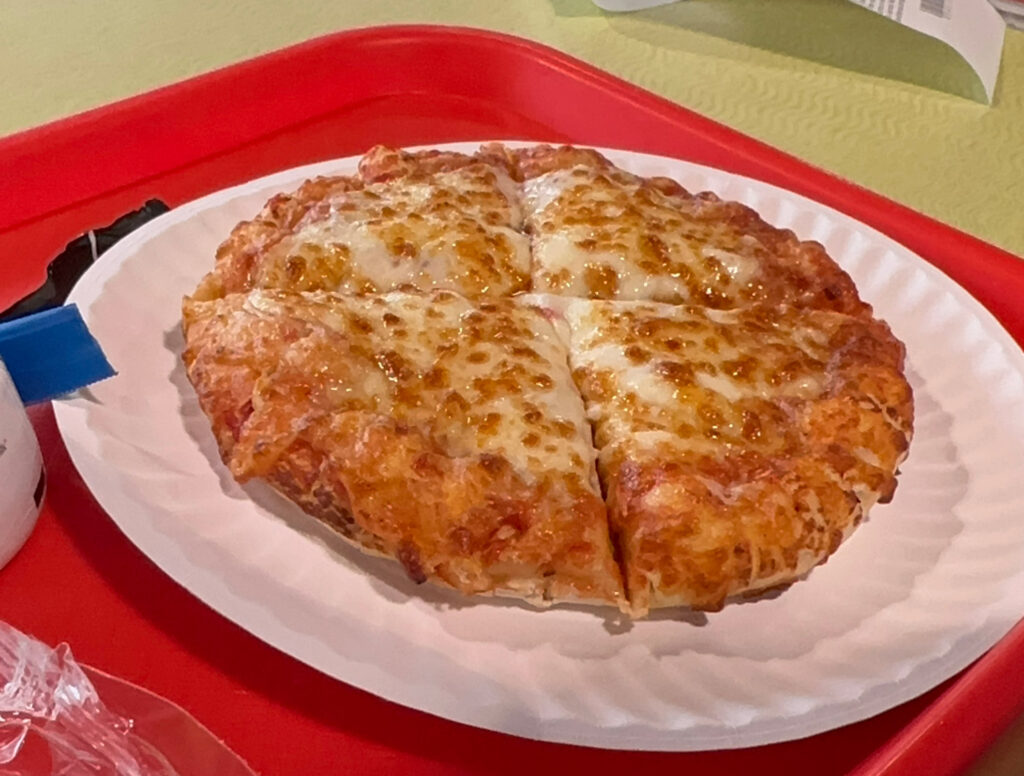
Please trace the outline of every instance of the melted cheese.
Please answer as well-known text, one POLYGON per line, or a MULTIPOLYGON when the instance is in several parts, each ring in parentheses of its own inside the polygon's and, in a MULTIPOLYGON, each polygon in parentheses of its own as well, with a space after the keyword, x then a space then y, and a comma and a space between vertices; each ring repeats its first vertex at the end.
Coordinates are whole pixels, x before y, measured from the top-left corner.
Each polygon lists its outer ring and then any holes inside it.
MULTIPOLYGON (((755 281, 757 275, 761 268, 759 262, 751 256, 733 251, 724 250, 713 246, 704 246, 702 250, 702 255, 713 259, 719 262, 734 284, 741 287, 746 286, 755 281)), ((742 242, 750 244, 752 240, 748 238, 742 242)), ((752 250, 756 252, 756 244, 751 246, 752 250)))
POLYGON ((452 457, 486 453, 505 457, 528 482, 550 474, 571 477, 598 494, 593 449, 581 399, 571 379, 565 347, 542 312, 509 298, 476 304, 448 291, 425 295, 394 292, 378 296, 348 297, 322 293, 296 295, 259 291, 248 294, 242 315, 301 322, 313 327, 287 352, 309 376, 315 407, 372 411, 425 431, 452 457), (324 359, 325 349, 304 343, 327 342, 333 355, 324 359))
POLYGON ((709 312, 696 308, 632 302, 594 302, 578 300, 561 305, 570 329, 570 360, 588 405, 588 417, 596 424, 597 440, 604 456, 665 446, 712 455, 744 448, 779 455, 796 443, 789 406, 821 397, 825 392, 829 348, 808 345, 813 338, 793 337, 792 330, 814 323, 796 313, 774 313, 782 317, 774 323, 757 313, 709 312))
POLYGON ((615 169, 579 167, 552 171, 525 182, 522 187, 527 224, 533 235, 534 265, 533 290, 597 299, 640 299, 698 304, 716 308, 730 308, 764 300, 774 294, 785 294, 785 289, 770 288, 770 249, 732 222, 731 213, 721 210, 719 203, 681 193, 665 194, 646 180, 615 169))
POLYGON ((502 170, 479 164, 429 176, 411 176, 337 193, 313 207, 295 229, 259 257, 254 286, 297 291, 329 290, 344 293, 374 293, 403 288, 423 290, 445 288, 473 296, 510 294, 527 287, 530 262, 529 241, 519 230, 522 214, 514 194, 515 185, 502 170))
POLYGON ((540 214, 567 189, 573 185, 574 176, 572 168, 553 171, 524 181, 521 188, 523 205, 527 212, 531 214, 540 214))

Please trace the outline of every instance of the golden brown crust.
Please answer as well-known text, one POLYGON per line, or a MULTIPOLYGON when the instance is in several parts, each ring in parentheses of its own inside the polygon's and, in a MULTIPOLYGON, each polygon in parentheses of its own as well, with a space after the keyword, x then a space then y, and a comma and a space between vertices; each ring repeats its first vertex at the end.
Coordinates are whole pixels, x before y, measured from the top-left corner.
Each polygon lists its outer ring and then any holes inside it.
POLYGON ((711 192, 702 192, 693 198, 693 216, 700 222, 725 224, 732 235, 742 235, 755 241, 768 253, 763 257, 764 267, 749 294, 741 294, 742 305, 783 304, 869 317, 872 309, 860 299, 853 281, 827 253, 824 247, 816 241, 801 241, 790 229, 779 229, 765 222, 755 210, 739 203, 723 201, 711 192))
POLYGON ((556 147, 545 145, 541 145, 525 148, 509 149, 500 144, 488 144, 482 146, 478 155, 485 159, 501 159, 509 168, 517 181, 527 180, 555 170, 570 169, 579 166, 612 170, 615 169, 613 164, 596 150, 565 145, 556 147))
POLYGON ((627 590, 634 612, 642 616, 649 608, 682 605, 709 612, 721 609, 727 598, 791 582, 831 555, 862 516, 862 506, 855 496, 832 479, 832 469, 812 455, 774 459, 756 455, 688 460, 672 453, 639 462, 627 460, 607 468, 608 505, 626 573, 627 590))
POLYGON ((511 160, 501 153, 468 155, 455 152, 432 150, 411 152, 379 145, 368 151, 360 161, 358 167, 360 176, 366 183, 382 182, 401 177, 417 176, 426 178, 442 173, 482 164, 501 169, 512 175, 511 160))

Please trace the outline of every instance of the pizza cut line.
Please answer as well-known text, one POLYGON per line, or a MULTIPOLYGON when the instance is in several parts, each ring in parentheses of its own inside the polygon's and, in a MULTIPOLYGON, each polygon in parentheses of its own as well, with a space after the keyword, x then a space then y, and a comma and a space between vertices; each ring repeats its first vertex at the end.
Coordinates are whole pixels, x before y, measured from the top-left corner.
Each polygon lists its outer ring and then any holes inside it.
POLYGON ((852 281, 821 247, 766 224, 753 210, 706 193, 692 194, 673 180, 632 175, 589 148, 537 146, 518 150, 490 143, 473 155, 374 148, 361 159, 357 175, 309 180, 294 193, 274 196, 253 220, 239 224, 218 250, 214 267, 183 305, 186 369, 228 469, 240 482, 260 477, 363 551, 396 559, 414 581, 445 585, 466 594, 513 596, 538 606, 567 602, 616 607, 637 618, 660 606, 717 611, 729 600, 791 583, 833 554, 875 503, 890 501, 912 436, 913 396, 904 375, 904 347, 859 297, 852 281))

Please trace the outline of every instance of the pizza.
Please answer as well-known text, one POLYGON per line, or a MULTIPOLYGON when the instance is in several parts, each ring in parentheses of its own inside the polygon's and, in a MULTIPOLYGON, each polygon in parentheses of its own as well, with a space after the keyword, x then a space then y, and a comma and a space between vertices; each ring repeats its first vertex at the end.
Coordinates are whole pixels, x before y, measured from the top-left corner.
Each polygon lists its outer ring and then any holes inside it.
POLYGON ((891 500, 896 484, 894 472, 906 453, 912 420, 910 388, 900 374, 904 351, 882 322, 828 311, 787 308, 755 308, 729 311, 655 303, 558 299, 569 331, 570 363, 592 424, 613 535, 620 553, 631 603, 638 609, 682 605, 716 610, 729 596, 766 589, 800 576, 833 552, 875 502, 891 500))
POLYGON ((509 297, 475 302, 449 291, 348 296, 327 292, 297 293, 259 289, 206 302, 186 302, 184 313, 189 340, 184 359, 204 410, 211 417, 224 460, 237 479, 263 478, 315 516, 370 551, 397 558, 414 581, 436 580, 468 593, 505 592, 533 601, 574 600, 619 604, 624 594, 614 558, 583 403, 571 380, 566 347, 543 312, 509 297))
POLYGON ((529 239, 522 231, 522 212, 516 186, 506 168, 457 154, 408 155, 378 147, 362 160, 359 176, 343 176, 310 180, 293 193, 274 196, 254 219, 239 226, 217 252, 216 269, 205 278, 194 296, 209 298, 256 288, 297 291, 334 291, 345 294, 366 294, 397 290, 445 288, 469 296, 487 295, 506 296, 529 289, 531 257, 529 239))
POLYGON ((643 178, 618 169, 596 154, 568 153, 537 148, 519 164, 525 225, 531 236, 533 259, 532 290, 575 297, 634 300, 638 299, 726 308, 766 303, 854 312, 863 305, 850 278, 832 261, 818 243, 799 241, 792 232, 769 227, 752 209, 705 192, 695 197, 678 184, 665 178, 643 178))
POLYGON ((913 434, 913 395, 904 374, 904 348, 822 246, 766 224, 753 210, 662 178, 645 178, 620 169, 592 149, 540 146, 516 150, 492 143, 472 154, 375 148, 362 158, 356 175, 309 180, 294 193, 277 195, 250 221, 239 224, 217 251, 213 269, 183 303, 184 363, 227 467, 238 481, 261 478, 363 551, 396 559, 412 580, 445 585, 467 595, 508 595, 538 606, 564 602, 615 607, 637 618, 660 606, 715 611, 731 600, 790 584, 827 559, 878 502, 890 501, 913 434))

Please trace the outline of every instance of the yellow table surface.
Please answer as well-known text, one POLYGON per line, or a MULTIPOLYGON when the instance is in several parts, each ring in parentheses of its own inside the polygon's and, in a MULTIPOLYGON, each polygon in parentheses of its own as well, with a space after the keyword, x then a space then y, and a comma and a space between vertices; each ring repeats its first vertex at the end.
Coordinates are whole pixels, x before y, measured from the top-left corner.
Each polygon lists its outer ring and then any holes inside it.
MULTIPOLYGON (((912 33, 842 0, 691 0, 632 14, 606 14, 587 0, 307 0, 292 3, 191 0, 91 0, 83 2, 6 1, 0 11, 0 135, 9 134, 328 32, 382 23, 430 22, 492 28, 544 42, 855 182, 1020 255, 1024 255, 1024 32, 1007 31, 1001 76, 992 106, 977 101, 978 82, 947 46, 912 33)), ((1024 721, 978 766, 976 774, 1024 774, 1024 721)))
POLYGON ((351 27, 398 22, 433 22, 493 28, 544 42, 851 180, 1022 256, 1024 245, 1024 33, 1008 30, 1000 79, 993 106, 957 95, 977 91, 977 83, 949 48, 842 0, 691 0, 632 14, 606 14, 587 0, 304 0, 294 3, 191 0, 92 0, 81 2, 6 1, 0 15, 0 135, 27 128, 318 35, 351 27), (938 83, 946 92, 909 82, 938 83), (882 77, 879 73, 898 74, 903 80, 882 77))

